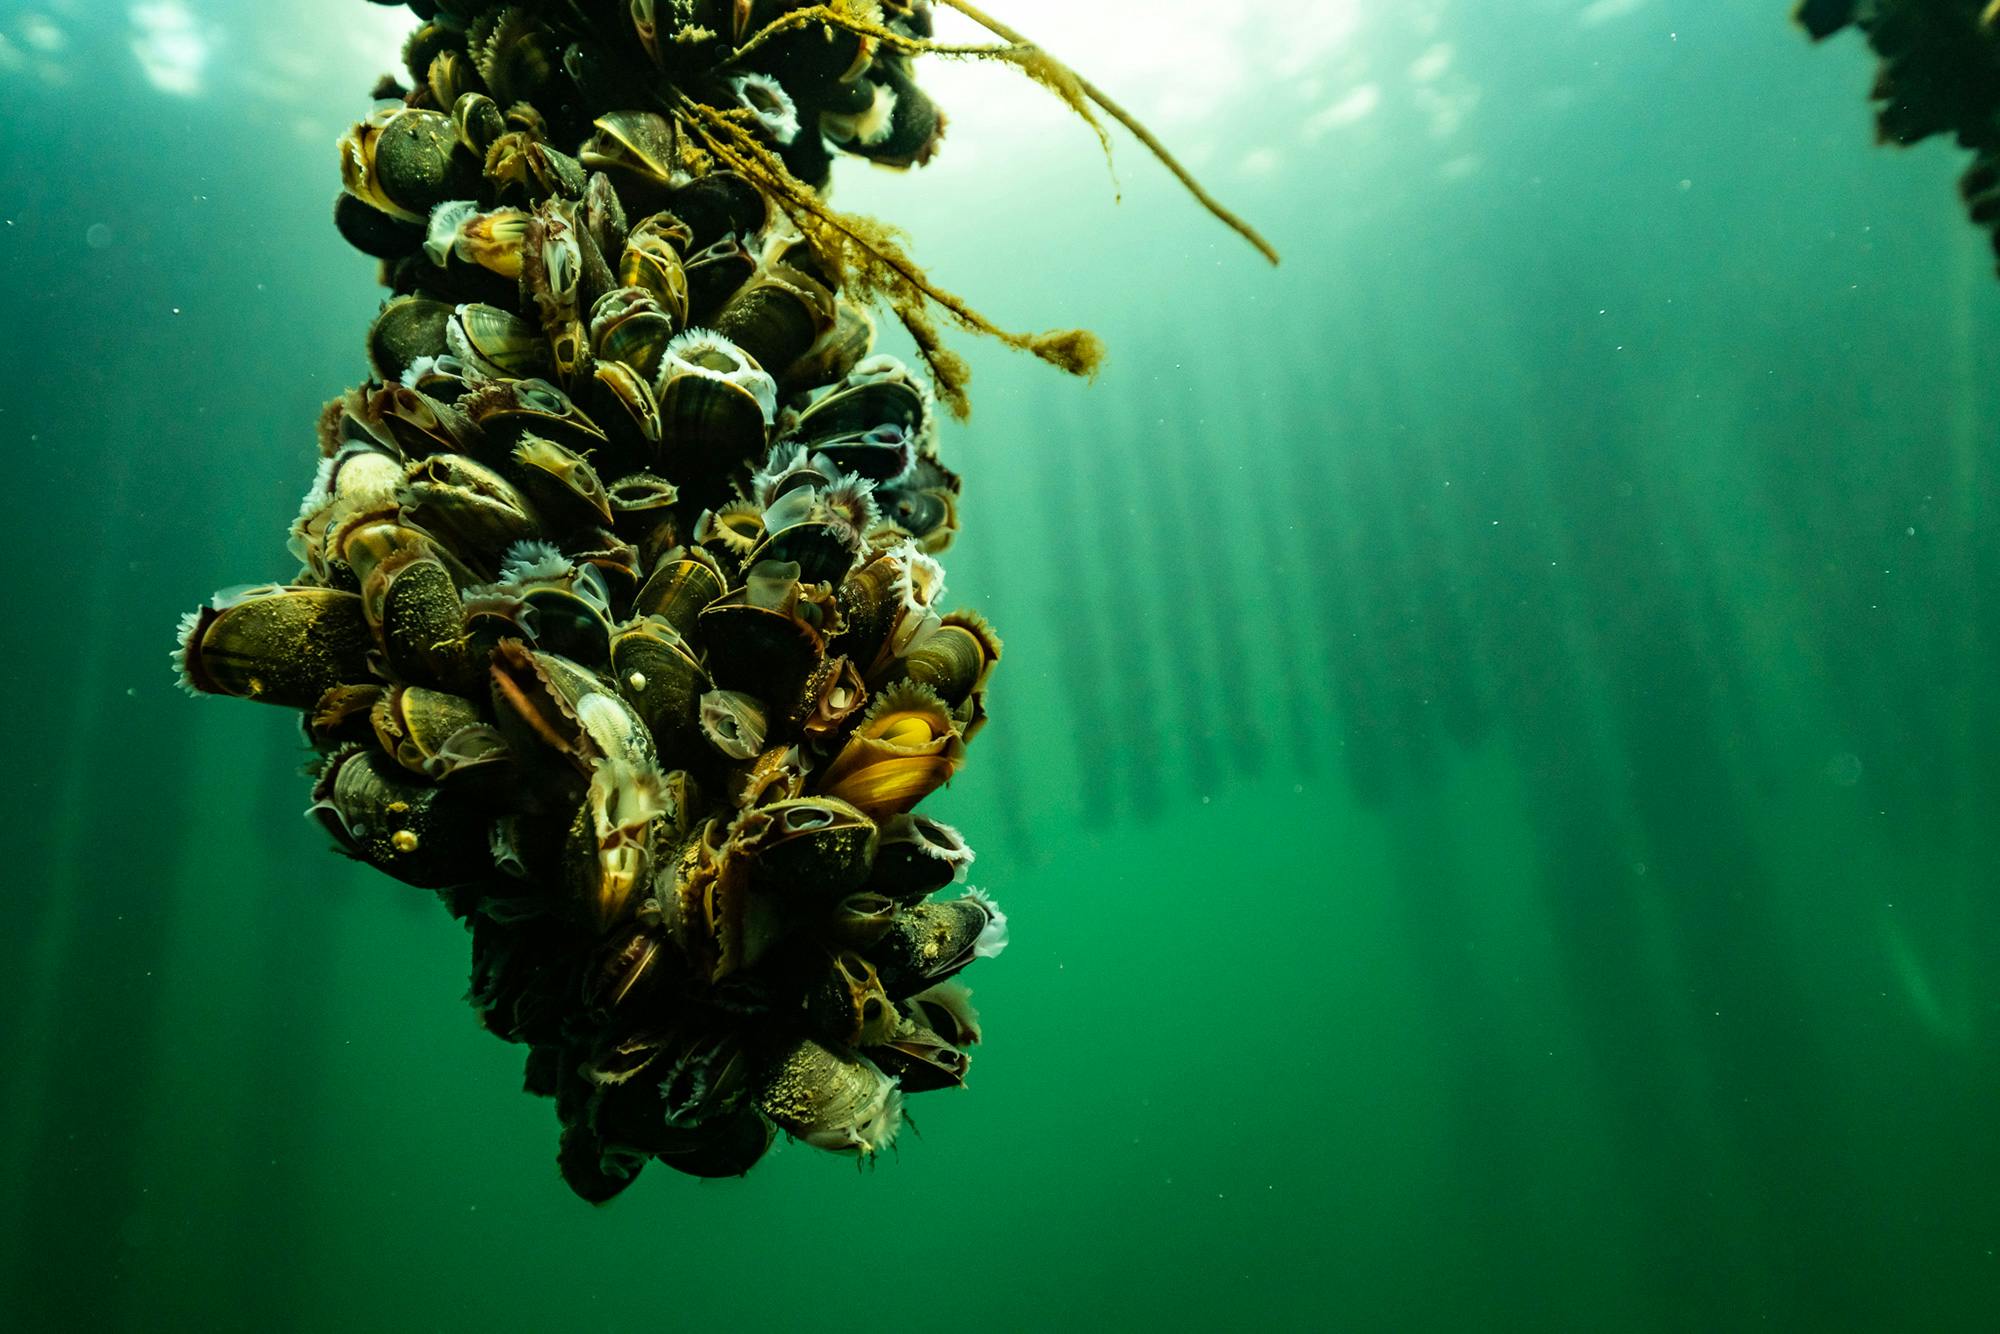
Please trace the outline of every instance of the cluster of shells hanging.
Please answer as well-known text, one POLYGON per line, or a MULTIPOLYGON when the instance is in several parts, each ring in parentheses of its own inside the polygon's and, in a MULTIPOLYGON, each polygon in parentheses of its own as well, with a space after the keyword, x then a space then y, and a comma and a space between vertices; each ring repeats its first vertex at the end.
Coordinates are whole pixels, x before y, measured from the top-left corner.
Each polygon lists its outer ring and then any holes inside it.
POLYGON ((1948 135, 1975 154, 1959 188, 1973 221, 1991 234, 1996 251, 2000 251, 2000 0, 1798 0, 1796 18, 1816 41, 1852 26, 1858 26, 1881 61, 1871 98, 1877 103, 1877 132, 1883 142, 1907 146, 1936 135, 1948 135))
MULTIPOLYGON (((316 761, 312 809, 346 853, 437 896, 471 931, 471 1001, 492 1034, 527 1047, 525 1088, 555 1101, 563 1178, 586 1200, 610 1199, 652 1158, 695 1176, 742 1174, 780 1130, 825 1150, 872 1155, 897 1135, 904 1095, 960 1085, 980 1029, 957 972, 1006 944, 1005 916, 964 879, 972 854, 954 830, 913 810, 961 766, 1001 644, 981 617, 940 607, 960 480, 939 462, 928 383, 872 347, 874 329, 759 184, 699 149, 667 97, 691 99, 754 134, 799 183, 824 188, 835 148, 904 166, 936 150, 944 118, 911 78, 907 53, 850 26, 776 21, 807 6, 775 0, 550 0, 506 6, 415 0, 407 86, 385 80, 381 106, 340 141, 339 230, 380 263, 390 295, 367 338, 373 378, 328 404, 319 423, 320 468, 289 535, 300 569, 289 582, 221 595, 184 620, 176 660, 188 687, 300 709, 316 761)), ((929 34, 923 0, 841 5, 896 34, 929 34)))

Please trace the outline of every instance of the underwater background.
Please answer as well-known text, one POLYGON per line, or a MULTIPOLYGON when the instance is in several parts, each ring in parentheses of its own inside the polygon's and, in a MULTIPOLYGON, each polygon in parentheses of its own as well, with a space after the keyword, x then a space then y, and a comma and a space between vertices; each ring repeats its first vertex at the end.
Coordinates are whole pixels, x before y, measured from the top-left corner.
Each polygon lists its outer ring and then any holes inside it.
POLYGON ((166 663, 175 615, 218 586, 291 573, 282 534, 311 475, 318 405, 363 375, 374 268, 329 226, 335 152, 410 18, 357 0, 0 0, 1 520, 15 550, 0 830, 0 1308, 10 1329, 684 1328, 1991 1329, 2000 1309, 2000 832, 2000 552, 1994 544, 2000 283, 1954 196, 1955 152, 1873 147, 1862 42, 1806 43, 1777 0, 1304 0, 1299 4, 992 1, 1150 123, 1286 256, 1272 271, 1124 139, 1113 168, 1060 104, 1005 70, 924 62, 954 126, 937 163, 907 176, 840 162, 836 200, 906 226, 933 275, 1011 327, 1092 326, 1112 352, 1094 386, 968 337, 976 415, 944 442, 968 486, 947 602, 986 611, 1008 640, 975 764, 925 808, 966 830, 1014 945, 971 977, 987 1030, 966 1092, 921 1100, 918 1130, 872 1167, 782 1144, 751 1179, 706 1183, 659 1173, 601 1211, 577 1202, 553 1170, 550 1107, 518 1095, 520 1054, 481 1033, 464 1005, 464 931, 424 895, 326 851, 293 714, 183 698, 166 663))

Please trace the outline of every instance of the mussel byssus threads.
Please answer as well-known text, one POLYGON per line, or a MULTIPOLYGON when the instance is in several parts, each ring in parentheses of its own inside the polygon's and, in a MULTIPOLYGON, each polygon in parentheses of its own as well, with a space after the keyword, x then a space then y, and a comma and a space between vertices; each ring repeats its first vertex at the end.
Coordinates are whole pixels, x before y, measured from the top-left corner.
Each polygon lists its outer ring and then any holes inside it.
POLYGON ((220 597, 185 618, 175 660, 189 688, 296 708, 318 757, 311 810, 346 853, 436 895, 469 928, 472 1002, 490 1032, 526 1048, 526 1089, 554 1101, 561 1175, 587 1201, 608 1201, 654 1159, 697 1177, 743 1174, 782 1131, 826 1150, 870 1156, 895 1139, 906 1095, 961 1085, 980 1027, 957 972, 1005 946, 1007 921, 991 898, 962 884, 972 855, 959 834, 915 808, 956 773, 977 730, 1001 641, 978 615, 944 611, 940 554, 956 533, 960 480, 937 458, 937 404, 928 380, 874 350, 867 282, 842 295, 852 256, 822 250, 798 210, 818 207, 836 151, 912 166, 936 153, 947 121, 912 76, 931 26, 924 0, 806 6, 773 0, 416 0, 403 77, 339 144, 336 226, 380 265, 389 296, 364 341, 373 378, 327 405, 318 426, 320 468, 290 533, 300 570, 288 581, 220 597))

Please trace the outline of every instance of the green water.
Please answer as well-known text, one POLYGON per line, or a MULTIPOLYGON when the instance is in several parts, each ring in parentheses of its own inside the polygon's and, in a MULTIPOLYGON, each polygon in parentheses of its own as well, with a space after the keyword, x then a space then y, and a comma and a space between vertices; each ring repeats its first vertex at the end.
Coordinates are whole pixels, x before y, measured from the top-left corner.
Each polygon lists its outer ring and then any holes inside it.
MULTIPOLYGON (((1087 132, 1057 119, 1001 123, 1030 97, 994 71, 934 79, 955 117, 945 157, 909 179, 846 166, 840 202, 905 223, 937 277, 1013 325, 1090 324, 1114 354, 1094 387, 974 345, 976 418, 945 441, 969 488, 948 600, 988 611, 1008 640, 990 726, 938 808, 980 849, 974 877, 1008 908, 1013 947, 968 973, 988 1031, 966 1091, 916 1100, 919 1130, 872 1167, 783 1145, 746 1180, 705 1184, 658 1169, 602 1211, 576 1202, 554 1172, 551 1108, 518 1092, 520 1053, 480 1033, 464 1003, 466 936, 428 897, 334 857, 308 821, 294 720, 281 710, 180 696, 165 665, 174 617, 216 587, 288 576, 281 531, 309 477, 317 406, 360 374, 373 273, 327 226, 336 136, 384 62, 353 34, 362 3, 188 5, 210 55, 193 91, 147 81, 123 5, 0 2, 0 426, 12 567, 0 836, 0 1326, 36 1330, 1095 1329, 1976 1330, 2000 1327, 2000 987, 1989 964, 2000 941, 1999 442, 2000 283, 1952 197, 1953 153, 1872 147, 1860 42, 1811 49, 1772 0, 1374 4, 1310 67, 1249 71, 1197 117, 1174 107, 1215 72, 1160 73, 1128 94, 1286 254, 1274 273, 1124 143, 1114 192, 1087 132), (1378 101, 1313 119, 1365 83, 1378 101)), ((1277 29, 1357 7, 1220 3, 1176 16, 1277 29)))

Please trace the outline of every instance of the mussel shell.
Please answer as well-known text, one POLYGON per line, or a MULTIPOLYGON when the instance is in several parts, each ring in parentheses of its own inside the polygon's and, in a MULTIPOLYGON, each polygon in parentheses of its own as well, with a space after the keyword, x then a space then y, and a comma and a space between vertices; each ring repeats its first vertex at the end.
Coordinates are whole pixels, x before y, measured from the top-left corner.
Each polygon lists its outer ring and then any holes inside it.
POLYGON ((763 805, 754 815, 768 822, 752 853, 750 884, 756 892, 784 895, 801 902, 833 902, 858 888, 868 877, 876 852, 876 824, 848 803, 821 796, 810 796, 763 805))
POLYGON ((388 559, 371 572, 362 592, 380 644, 388 673, 398 681, 436 686, 462 692, 476 687, 482 664, 472 661, 466 647, 463 603, 450 572, 439 560, 419 550, 388 559))
POLYGON ((809 1037, 794 1045, 776 1064, 756 1100, 760 1110, 790 1134, 826 1151, 870 1155, 891 1144, 901 1123, 901 1096, 893 1081, 865 1059, 843 1057, 809 1037))
POLYGON ((764 367, 788 367, 806 354, 818 340, 835 328, 836 310, 833 293, 823 284, 792 269, 780 266, 762 273, 736 291, 714 317, 714 328, 744 349, 764 367))
POLYGON ((877 488, 874 494, 882 521, 895 526, 916 540, 921 550, 934 555, 948 548, 958 531, 957 498, 945 488, 912 488, 896 486, 877 488))
POLYGON ((648 384, 657 377, 664 350, 680 330, 677 321, 660 304, 651 292, 636 286, 622 286, 606 292, 591 308, 590 335, 593 354, 600 361, 621 361, 648 384))
POLYGON ((456 128, 447 115, 408 107, 393 114, 381 128, 373 146, 372 177, 382 193, 404 209, 425 217, 436 205, 447 200, 470 197, 477 189, 478 167, 460 147, 456 128))
POLYGON ((699 724, 700 698, 712 685, 707 673, 679 635, 665 621, 639 620, 618 628, 610 643, 611 672, 619 689, 648 727, 663 753, 670 757, 687 754, 702 746, 699 724))
POLYGON ((372 726, 380 746, 404 768, 417 776, 428 777, 428 765, 444 752, 448 740, 463 729, 481 724, 482 716, 479 707, 470 700, 449 693, 418 686, 399 686, 381 695, 371 711, 372 726))
POLYGON ((367 346, 369 363, 378 379, 396 383, 419 358, 440 356, 448 351, 447 332, 453 308, 445 303, 418 296, 400 296, 386 303, 370 328, 367 346))
POLYGON ((898 1082, 904 1093, 916 1093, 963 1086, 969 1063, 969 1055, 917 1022, 906 1020, 883 1041, 866 1047, 864 1054, 898 1082))
POLYGON ((746 1036, 738 1028, 687 1024, 665 1042, 662 1062, 657 1071, 665 1124, 683 1132, 699 1129, 734 1117, 749 1100, 758 1058, 746 1036))
POLYGON ((305 709, 313 708, 332 687, 374 679, 368 663, 373 639, 359 594, 330 588, 266 586, 219 597, 183 619, 181 645, 177 655, 184 683, 192 689, 305 709))
POLYGON ((958 981, 946 980, 905 999, 902 1007, 910 1017, 950 1043, 961 1048, 981 1043, 982 1035, 978 1013, 971 1003, 971 990, 958 981))
POLYGON ((724 600, 703 609, 698 622, 701 641, 707 647, 709 672, 719 687, 742 691, 764 700, 791 700, 799 694, 810 672, 824 659, 824 646, 817 632, 792 615, 774 609, 724 600))
POLYGON ((421 226, 395 217, 372 206, 350 193, 344 191, 335 197, 334 222, 342 237, 364 254, 381 259, 399 259, 416 251, 423 243, 424 231, 421 226))
POLYGON ((954 975, 977 958, 996 954, 1006 945, 1006 919, 986 897, 975 892, 964 897, 943 902, 921 902, 901 912, 881 939, 866 952, 890 996, 898 1001, 922 991, 954 975))
POLYGON ((820 1038, 839 1048, 867 1047, 886 1040, 902 1019, 884 990, 872 964, 858 954, 848 951, 833 956, 823 977, 807 991, 805 1006, 807 1022, 820 1038))
POLYGON ((586 170, 608 172, 633 204, 649 210, 667 201, 678 158, 675 128, 663 115, 637 110, 615 110, 593 121, 594 133, 583 145, 578 159, 586 170))
POLYGON ((899 906, 896 900, 874 890, 866 890, 845 896, 836 906, 828 921, 826 933, 831 941, 842 946, 864 949, 876 943, 892 924, 899 906))
POLYGON ((860 534, 844 521, 811 519, 766 534, 745 560, 746 568, 764 561, 791 562, 799 566, 798 578, 801 582, 839 584, 859 560, 862 547, 860 534))
POLYGON ((904 813, 882 820, 870 887, 901 902, 914 903, 962 878, 973 859, 973 853, 957 830, 944 823, 918 813, 904 813))
POLYGON ((576 582, 532 585, 520 594, 521 608, 514 619, 532 638, 537 648, 595 668, 608 663, 611 626, 606 617, 606 599, 601 583, 586 575, 583 587, 576 582))
POLYGON ((900 60, 878 60, 869 77, 889 88, 896 97, 887 134, 875 142, 864 143, 857 140, 844 146, 847 150, 869 158, 883 165, 901 168, 925 165, 935 154, 944 134, 945 116, 935 103, 911 77, 900 60))
POLYGON ((677 476, 683 469, 697 474, 724 471, 760 456, 765 451, 770 414, 754 389, 719 376, 678 369, 670 360, 663 370, 657 396, 664 459, 677 476))
MULTIPOLYGON (((539 923, 536 931, 522 931, 482 914, 472 919, 471 971, 468 998, 486 1028, 504 1041, 549 1044, 560 1040, 568 997, 559 980, 565 975, 564 958, 576 946, 567 928, 554 921, 539 923)), ((547 1090, 552 1096, 559 1081, 551 1080, 547 1090)))
POLYGON ((531 433, 524 434, 513 450, 508 474, 554 534, 595 526, 608 526, 612 521, 611 504, 603 482, 590 462, 574 449, 531 433))
POLYGON ((687 248, 690 253, 706 247, 726 234, 754 235, 764 230, 768 218, 769 206, 763 193, 744 176, 731 171, 714 171, 676 190, 669 201, 668 209, 688 227, 691 238, 687 248))
POLYGON ((459 454, 438 454, 411 465, 404 493, 404 512, 410 521, 443 540, 456 555, 492 566, 511 545, 540 535, 539 522, 516 487, 498 472, 459 454))
POLYGON ((697 1131, 675 1132, 654 1152, 659 1163, 691 1176, 713 1179, 744 1175, 766 1154, 775 1136, 774 1126, 753 1108, 746 1107, 729 1117, 697 1131))
POLYGON ((983 684, 992 663, 997 660, 997 652, 991 652, 997 642, 981 636, 975 627, 947 622, 912 646, 899 663, 907 679, 930 688, 948 704, 956 706, 976 687, 983 684))
POLYGON ((565 1182, 577 1196, 592 1204, 601 1206, 631 1186, 647 1161, 643 1156, 609 1147, 595 1134, 577 1125, 568 1125, 562 1133, 557 1156, 558 1168, 565 1182))
POLYGON ((684 638, 694 634, 700 611, 726 592, 726 579, 713 557, 702 551, 698 554, 691 551, 678 556, 670 554, 660 562, 637 594, 634 607, 639 614, 660 616, 684 638))
POLYGON ((687 297, 688 321, 693 325, 707 325, 728 299, 753 278, 757 268, 756 258, 738 236, 730 234, 688 253, 684 263, 687 297))
POLYGON ((558 387, 540 378, 497 381, 484 384, 459 401, 458 408, 485 432, 491 451, 508 450, 529 431, 585 453, 607 444, 605 433, 558 387))
POLYGON ((445 329, 449 351, 484 376, 495 379, 526 379, 550 374, 554 366, 549 345, 533 324, 498 306, 482 303, 466 303, 457 307, 445 329))
POLYGON ((327 760, 315 790, 312 811, 350 854, 405 882, 425 888, 439 888, 480 877, 489 865, 484 820, 478 807, 445 789, 414 782, 385 755, 358 747, 340 750, 327 760))
POLYGON ((908 810, 937 787, 949 781, 963 761, 964 746, 957 722, 934 692, 908 682, 899 682, 878 693, 840 751, 819 775, 820 791, 848 801, 876 818, 908 810))
POLYGON ((652 465, 658 456, 661 430, 656 396, 651 386, 631 368, 616 360, 600 360, 592 366, 592 381, 583 389, 594 420, 602 425, 608 447, 600 453, 610 474, 615 475, 652 465))
POLYGON ((641 718, 592 671, 553 653, 533 651, 517 640, 499 641, 491 668, 493 710, 503 735, 523 755, 552 750, 567 757, 586 778, 601 759, 620 759, 649 768, 658 761, 652 738, 641 718))
POLYGON ((783 371, 779 378, 787 392, 811 390, 840 380, 873 351, 875 336, 873 320, 863 309, 843 299, 838 301, 834 326, 823 332, 807 351, 783 371))

